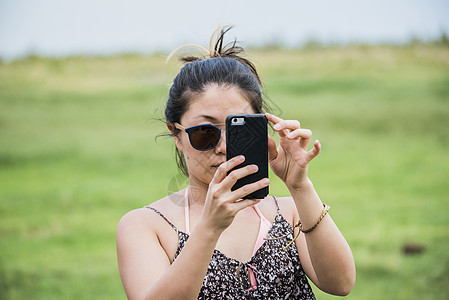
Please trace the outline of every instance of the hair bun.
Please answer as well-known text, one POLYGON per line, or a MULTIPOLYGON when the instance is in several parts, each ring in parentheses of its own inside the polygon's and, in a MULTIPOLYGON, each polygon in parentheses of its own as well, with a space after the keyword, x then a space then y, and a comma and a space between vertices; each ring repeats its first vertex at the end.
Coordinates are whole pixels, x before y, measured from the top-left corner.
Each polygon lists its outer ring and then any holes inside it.
POLYGON ((189 44, 183 45, 177 48, 171 52, 168 56, 166 60, 167 62, 180 50, 187 47, 192 47, 197 48, 201 50, 207 54, 202 56, 184 55, 179 57, 179 60, 185 63, 190 63, 196 61, 200 61, 205 59, 222 57, 226 57, 234 59, 238 61, 248 68, 249 68, 256 78, 259 84, 262 85, 260 78, 253 63, 240 55, 245 52, 243 47, 237 45, 237 41, 235 38, 233 42, 224 45, 224 38, 226 33, 234 27, 226 24, 226 26, 219 26, 214 32, 211 37, 209 44, 209 50, 202 46, 195 44, 189 44))

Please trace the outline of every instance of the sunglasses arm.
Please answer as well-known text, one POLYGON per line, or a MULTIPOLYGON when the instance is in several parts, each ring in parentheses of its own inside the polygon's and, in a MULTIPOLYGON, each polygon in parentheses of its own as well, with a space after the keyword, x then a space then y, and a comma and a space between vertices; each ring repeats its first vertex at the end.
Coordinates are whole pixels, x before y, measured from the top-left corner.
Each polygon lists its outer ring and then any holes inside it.
POLYGON ((186 128, 178 123, 173 123, 174 127, 180 130, 186 131, 185 130, 186 128))

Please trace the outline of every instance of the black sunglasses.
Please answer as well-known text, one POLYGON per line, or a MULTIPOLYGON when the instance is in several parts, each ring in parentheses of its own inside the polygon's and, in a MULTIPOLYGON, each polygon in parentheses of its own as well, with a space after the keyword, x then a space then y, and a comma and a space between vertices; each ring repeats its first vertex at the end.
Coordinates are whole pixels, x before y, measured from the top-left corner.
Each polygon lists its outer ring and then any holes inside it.
MULTIPOLYGON (((174 123, 175 128, 183 130, 188 134, 190 142, 192 147, 200 151, 204 151, 212 149, 217 145, 220 139, 221 135, 221 130, 224 130, 212 124, 204 124, 192 126, 187 128, 183 126, 178 123, 174 123)), ((224 125, 224 123, 220 124, 215 125, 224 125)))

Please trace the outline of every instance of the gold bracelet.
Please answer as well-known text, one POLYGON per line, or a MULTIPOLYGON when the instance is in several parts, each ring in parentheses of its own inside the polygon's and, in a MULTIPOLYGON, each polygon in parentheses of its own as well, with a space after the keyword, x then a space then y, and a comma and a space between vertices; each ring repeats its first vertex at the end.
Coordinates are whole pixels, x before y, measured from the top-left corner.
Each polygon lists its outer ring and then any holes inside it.
POLYGON ((309 233, 313 231, 318 225, 326 215, 328 212, 330 208, 331 207, 323 203, 323 210, 317 222, 310 228, 306 230, 303 229, 301 221, 297 221, 299 222, 295 225, 295 227, 299 227, 299 230, 304 233, 309 233))
POLYGON ((326 204, 323 204, 323 210, 317 222, 310 228, 306 230, 303 229, 300 220, 295 226, 295 227, 299 227, 299 230, 297 234, 293 239, 293 240, 286 245, 283 249, 284 250, 285 250, 297 239, 301 232, 305 233, 309 233, 314 230, 326 215, 331 207, 326 204))

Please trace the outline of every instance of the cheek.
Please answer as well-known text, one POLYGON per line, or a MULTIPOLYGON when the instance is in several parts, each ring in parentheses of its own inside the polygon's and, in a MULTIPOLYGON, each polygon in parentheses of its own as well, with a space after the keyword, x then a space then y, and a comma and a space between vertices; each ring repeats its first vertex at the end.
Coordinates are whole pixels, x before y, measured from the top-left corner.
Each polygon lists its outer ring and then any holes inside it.
POLYGON ((181 151, 185 153, 185 152, 189 151, 190 142, 188 137, 187 134, 181 133, 179 135, 175 137, 175 139, 176 147, 181 151))
POLYGON ((215 174, 215 170, 211 170, 209 167, 210 159, 211 161, 210 154, 206 152, 202 152, 194 149, 193 148, 191 153, 187 148, 185 152, 184 150, 184 157, 188 166, 190 171, 194 173, 198 176, 202 176, 206 175, 209 176, 211 172, 215 174))

